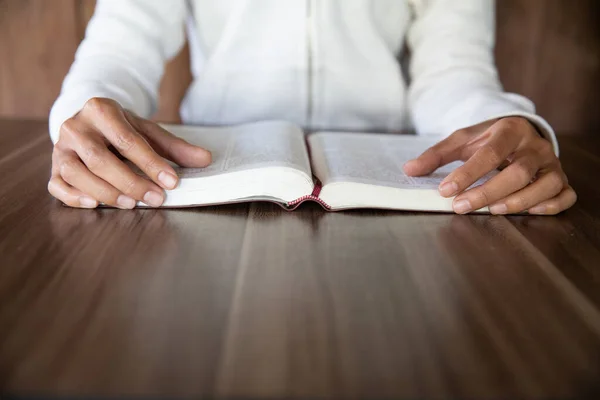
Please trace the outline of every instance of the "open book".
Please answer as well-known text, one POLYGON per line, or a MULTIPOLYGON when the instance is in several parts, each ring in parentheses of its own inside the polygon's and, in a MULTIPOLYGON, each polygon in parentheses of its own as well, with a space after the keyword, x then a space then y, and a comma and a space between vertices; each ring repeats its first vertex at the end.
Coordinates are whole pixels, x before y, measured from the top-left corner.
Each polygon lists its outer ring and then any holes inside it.
POLYGON ((454 163, 441 168, 431 175, 420 178, 407 177, 402 168, 405 162, 417 156, 433 144, 436 140, 407 135, 329 132, 319 132, 306 135, 298 126, 285 122, 261 122, 231 127, 202 127, 163 125, 170 132, 212 152, 213 163, 205 168, 175 168, 181 179, 178 188, 168 192, 164 207, 185 207, 256 201, 274 201, 290 211, 305 201, 316 201, 329 211, 357 208, 375 208, 448 212, 452 212, 452 200, 439 196, 438 186, 444 177, 461 163, 454 163))

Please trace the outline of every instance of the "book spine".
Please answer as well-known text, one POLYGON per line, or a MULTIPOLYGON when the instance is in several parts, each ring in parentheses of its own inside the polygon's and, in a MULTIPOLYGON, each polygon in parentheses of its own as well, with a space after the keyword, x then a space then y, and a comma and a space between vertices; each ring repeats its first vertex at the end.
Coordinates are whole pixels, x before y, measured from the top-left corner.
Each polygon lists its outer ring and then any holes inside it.
POLYGON ((311 194, 303 196, 291 202, 287 203, 286 207, 289 211, 296 209, 300 205, 305 202, 310 201, 316 202, 321 205, 325 209, 330 211, 331 207, 321 199, 319 197, 322 187, 321 182, 317 181, 311 194))

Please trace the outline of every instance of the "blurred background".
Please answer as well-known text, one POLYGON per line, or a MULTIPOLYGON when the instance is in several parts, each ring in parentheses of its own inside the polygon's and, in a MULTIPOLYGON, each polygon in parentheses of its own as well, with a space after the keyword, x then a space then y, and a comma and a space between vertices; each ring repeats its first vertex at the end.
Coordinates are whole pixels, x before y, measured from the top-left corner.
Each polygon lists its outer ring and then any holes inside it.
MULTIPOLYGON (((600 0, 497 0, 497 36, 496 57, 501 79, 506 90, 523 94, 534 101, 540 114, 548 120, 556 130, 562 133, 584 132, 600 128, 600 44, 600 0)), ((62 80, 68 70, 79 42, 84 36, 86 24, 93 13, 96 0, 0 0, 0 117, 35 119, 47 117, 50 108, 59 91, 62 80)), ((188 64, 187 47, 171 62, 161 85, 161 106, 154 119, 167 122, 177 122, 179 104, 191 80, 188 64)))

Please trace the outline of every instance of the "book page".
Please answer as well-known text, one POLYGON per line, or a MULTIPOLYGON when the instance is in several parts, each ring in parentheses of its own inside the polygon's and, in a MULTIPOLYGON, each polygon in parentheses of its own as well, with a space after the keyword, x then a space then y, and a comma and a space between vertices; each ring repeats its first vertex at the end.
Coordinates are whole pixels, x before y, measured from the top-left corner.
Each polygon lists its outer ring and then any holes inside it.
POLYGON ((294 124, 283 122, 261 122, 230 127, 200 127, 169 125, 162 125, 165 129, 195 145, 205 148, 212 152, 212 164, 205 168, 187 168, 175 167, 176 171, 181 178, 198 178, 246 170, 268 167, 287 167, 299 170, 312 177, 303 131, 294 124))
MULTIPOLYGON (((417 157, 437 142, 436 138, 427 138, 410 135, 387 134, 341 133, 317 133, 309 136, 309 142, 313 165, 313 172, 324 185, 336 182, 350 182, 407 189, 437 189, 442 180, 451 172, 464 163, 454 162, 440 168, 430 175, 423 177, 411 177, 406 175, 403 170, 403 165, 408 161, 417 157)), ((490 178, 486 176, 474 185, 478 185, 490 178)))

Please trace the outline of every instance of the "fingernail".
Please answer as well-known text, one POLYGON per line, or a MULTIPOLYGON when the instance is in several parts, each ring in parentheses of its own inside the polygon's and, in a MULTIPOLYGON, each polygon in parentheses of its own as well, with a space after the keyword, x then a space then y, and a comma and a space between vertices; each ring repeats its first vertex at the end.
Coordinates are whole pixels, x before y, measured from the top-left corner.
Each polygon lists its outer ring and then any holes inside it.
POLYGON ((209 164, 212 163, 212 154, 210 151, 206 150, 204 150, 204 153, 201 158, 203 163, 209 164))
POLYGON ((133 209, 136 205, 136 201, 132 198, 129 197, 125 195, 120 195, 117 200, 117 204, 120 208, 125 209, 133 209))
POLYGON ((163 171, 161 171, 158 176, 158 180, 168 189, 174 189, 176 186, 178 181, 177 177, 170 173, 163 171))
POLYGON ((458 191, 458 187, 457 183, 452 181, 453 182, 448 182, 444 183, 440 186, 439 190, 442 196, 451 196, 457 193, 458 191))
POLYGON ((163 204, 164 200, 164 196, 159 193, 154 191, 149 191, 144 195, 143 199, 144 203, 152 207, 159 207, 163 204))
POLYGON ((537 206, 528 210, 529 214, 545 214, 547 210, 548 209, 544 206, 537 206))
POLYGON ((490 208, 489 209, 492 214, 506 214, 508 211, 508 209, 506 205, 504 204, 497 204, 490 206, 490 208))
POLYGON ((97 207, 98 206, 98 202, 95 200, 91 198, 86 196, 83 196, 79 198, 79 202, 82 207, 92 209, 97 207))
POLYGON ((404 163, 403 168, 403 169, 406 173, 407 168, 409 170, 413 168, 414 168, 415 164, 415 160, 413 159, 414 160, 410 160, 404 163))
POLYGON ((472 209, 471 203, 467 200, 461 200, 456 202, 455 202, 453 207, 456 213, 463 214, 470 212, 472 209))

